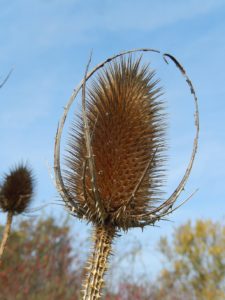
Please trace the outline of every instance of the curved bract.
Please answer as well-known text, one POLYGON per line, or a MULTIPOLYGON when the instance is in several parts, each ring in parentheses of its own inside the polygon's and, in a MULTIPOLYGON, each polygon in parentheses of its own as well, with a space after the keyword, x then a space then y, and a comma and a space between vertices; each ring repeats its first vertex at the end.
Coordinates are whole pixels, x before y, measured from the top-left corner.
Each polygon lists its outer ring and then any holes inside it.
POLYGON ((161 163, 164 159, 163 152, 165 145, 163 138, 165 126, 162 105, 160 98, 160 87, 157 87, 157 80, 153 78, 154 71, 145 66, 141 66, 140 59, 133 62, 130 56, 127 61, 124 57, 128 54, 139 52, 153 52, 161 54, 158 50, 144 48, 131 50, 118 54, 104 61, 87 74, 79 85, 74 91, 65 109, 57 131, 55 143, 55 162, 54 167, 57 187, 68 208, 78 217, 86 219, 95 223, 111 223, 120 228, 138 227, 153 224, 174 210, 173 205, 183 189, 190 173, 197 149, 199 126, 198 108, 197 99, 192 83, 181 64, 171 54, 162 54, 163 59, 168 63, 168 59, 172 60, 185 78, 195 100, 195 121, 196 131, 191 158, 186 171, 178 186, 170 197, 162 203, 153 200, 160 200, 158 186, 162 177, 160 170, 161 163), (61 173, 60 164, 60 141, 64 124, 71 105, 82 87, 83 89, 83 110, 78 127, 74 126, 70 144, 70 152, 67 158, 69 168, 64 185, 61 173), (85 92, 86 81, 97 71, 104 68, 97 81, 92 82, 92 88, 87 88, 87 98, 85 92), (132 119, 133 112, 134 124, 127 122, 132 119), (133 148, 127 151, 133 141, 133 148), (142 147, 139 145, 145 141, 142 147), (116 59, 123 57, 120 61, 116 59), (155 134, 154 139, 149 143, 155 134))

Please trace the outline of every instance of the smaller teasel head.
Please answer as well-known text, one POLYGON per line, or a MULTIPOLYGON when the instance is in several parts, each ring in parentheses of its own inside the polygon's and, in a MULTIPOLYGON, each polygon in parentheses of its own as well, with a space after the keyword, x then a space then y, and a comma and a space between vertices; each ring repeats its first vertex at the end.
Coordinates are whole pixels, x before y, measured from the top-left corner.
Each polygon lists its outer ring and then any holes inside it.
POLYGON ((29 167, 23 164, 19 164, 19 165, 11 169, 9 173, 5 174, 2 184, 0 188, 0 209, 4 212, 10 212, 14 214, 19 214, 25 212, 29 205, 33 197, 34 191, 34 179, 32 171, 29 167))

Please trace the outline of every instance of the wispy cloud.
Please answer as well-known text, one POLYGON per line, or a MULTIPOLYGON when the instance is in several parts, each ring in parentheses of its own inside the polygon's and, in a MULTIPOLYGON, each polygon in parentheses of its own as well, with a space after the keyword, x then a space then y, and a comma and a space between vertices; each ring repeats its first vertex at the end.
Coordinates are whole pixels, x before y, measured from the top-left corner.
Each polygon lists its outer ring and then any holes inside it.
MULTIPOLYGON (((179 21, 191 19, 198 16, 206 14, 225 5, 224 1, 221 0, 217 1, 209 0, 202 2, 193 0, 189 1, 181 1, 177 0, 169 1, 151 1, 145 0, 141 1, 131 0, 132 1, 109 1, 102 7, 95 8, 95 22, 91 25, 99 27, 104 24, 104 28, 114 30, 129 30, 133 29, 138 30, 154 30, 160 27, 173 24, 179 21), (102 16, 103 8, 104 10, 104 15, 102 16)), ((97 3, 93 4, 88 10, 90 12, 97 3)))
POLYGON ((86 1, 85 4, 81 1, 44 1, 40 1, 30 2, 25 0, 21 1, 17 1, 11 2, 7 2, 1 7, 2 27, 8 30, 2 30, 0 35, 2 43, 0 51, 0 59, 12 55, 12 50, 17 48, 20 52, 22 47, 25 55, 29 55, 29 51, 34 51, 38 45, 39 51, 56 46, 64 47, 84 43, 90 43, 97 38, 100 32, 114 31, 119 32, 126 30, 135 30, 150 31, 170 25, 175 24, 180 21, 189 20, 216 10, 225 5, 224 0, 207 0, 203 2, 194 0, 186 1, 172 0, 174 1, 151 1, 145 0, 139 1, 133 0, 117 1, 86 1))

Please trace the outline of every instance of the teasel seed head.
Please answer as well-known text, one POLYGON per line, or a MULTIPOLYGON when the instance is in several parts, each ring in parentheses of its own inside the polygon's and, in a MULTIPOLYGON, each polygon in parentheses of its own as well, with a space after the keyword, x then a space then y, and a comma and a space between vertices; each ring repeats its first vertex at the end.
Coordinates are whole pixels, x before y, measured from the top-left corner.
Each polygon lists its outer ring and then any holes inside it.
POLYGON ((161 202, 161 189, 164 175, 163 164, 165 157, 166 142, 165 137, 165 115, 161 98, 161 90, 158 86, 158 80, 154 80, 154 72, 149 67, 141 64, 141 58, 134 60, 131 55, 126 59, 127 54, 142 52, 152 52, 162 54, 158 50, 147 48, 140 48, 126 51, 115 55, 98 64, 94 69, 88 72, 91 56, 87 65, 84 78, 72 94, 65 108, 57 130, 55 141, 54 166, 56 186, 67 207, 75 217, 84 219, 94 224, 94 248, 88 263, 88 272, 84 281, 81 295, 83 300, 100 299, 104 281, 104 275, 107 269, 107 265, 112 248, 112 243, 119 230, 127 230, 132 227, 139 227, 143 228, 165 218, 169 214, 181 206, 187 199, 174 208, 174 204, 185 186, 191 171, 197 150, 198 143, 199 127, 198 100, 193 85, 184 68, 175 57, 165 52, 162 56, 167 65, 170 59, 183 75, 194 99, 195 107, 195 126, 196 130, 191 157, 184 175, 176 188, 169 198, 161 202), (72 127, 69 138, 69 148, 66 156, 67 168, 62 175, 60 164, 60 143, 63 129, 70 107, 81 89, 82 91, 82 111, 78 116, 72 127), (97 70, 101 70, 97 78, 86 88, 86 83, 97 70))
POLYGON ((34 179, 32 171, 29 167, 24 164, 19 164, 19 165, 11 169, 9 173, 5 175, 2 185, 0 189, 0 207, 2 211, 6 212, 10 212, 14 214, 19 214, 25 212, 31 201, 33 197, 34 189, 34 179))
POLYGON ((143 228, 163 219, 190 199, 197 190, 175 207, 175 203, 184 189, 190 175, 198 148, 199 128, 199 120, 198 99, 192 82, 183 66, 173 55, 150 48, 140 48, 126 51, 113 55, 100 63, 88 72, 91 56, 87 65, 84 78, 74 90, 65 108, 57 129, 55 140, 54 162, 55 180, 56 186, 61 196, 72 215, 92 222, 97 226, 113 226, 114 228, 126 230, 131 227, 138 227, 143 228), (164 171, 162 166, 165 159, 164 151, 166 147, 165 138, 165 116, 157 80, 153 79, 153 72, 148 67, 140 65, 140 59, 135 61, 130 58, 126 59, 128 54, 152 52, 161 56, 166 64, 173 63, 185 80, 194 101, 194 115, 195 135, 192 148, 192 152, 184 174, 171 195, 165 200, 161 200, 161 190, 164 171), (60 159, 60 145, 64 126, 71 106, 82 89, 82 111, 74 123, 69 140, 69 149, 66 156, 67 170, 62 174, 60 159), (86 85, 97 71, 101 73, 92 85, 88 85, 86 94, 86 85), (123 60, 115 61, 119 58, 123 60))
POLYGON ((79 121, 73 124, 69 139, 69 149, 66 159, 68 168, 65 176, 66 188, 83 209, 83 218, 95 223, 99 223, 98 211, 93 193, 93 187, 98 192, 106 217, 104 221, 117 227, 125 229, 132 227, 133 223, 141 221, 141 216, 147 213, 160 200, 163 175, 162 163, 165 159, 164 151, 166 147, 165 132, 166 125, 163 101, 161 100, 162 90, 158 85, 159 80, 155 79, 155 72, 147 65, 142 65, 141 58, 135 59, 130 56, 126 58, 121 58, 111 63, 108 67, 103 69, 87 90, 87 121, 91 136, 91 144, 95 170, 95 186, 92 185, 93 180, 88 161, 88 156, 85 138, 85 122, 81 115, 77 117, 79 121))

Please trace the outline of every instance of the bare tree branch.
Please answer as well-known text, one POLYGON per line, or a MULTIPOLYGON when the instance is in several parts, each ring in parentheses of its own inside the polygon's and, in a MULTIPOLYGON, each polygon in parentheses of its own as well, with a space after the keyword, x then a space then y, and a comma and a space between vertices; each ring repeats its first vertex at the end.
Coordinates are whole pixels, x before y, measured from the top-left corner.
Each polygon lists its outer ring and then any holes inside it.
POLYGON ((8 80, 11 75, 13 71, 13 67, 9 72, 5 78, 0 84, 0 88, 2 88, 8 80))

